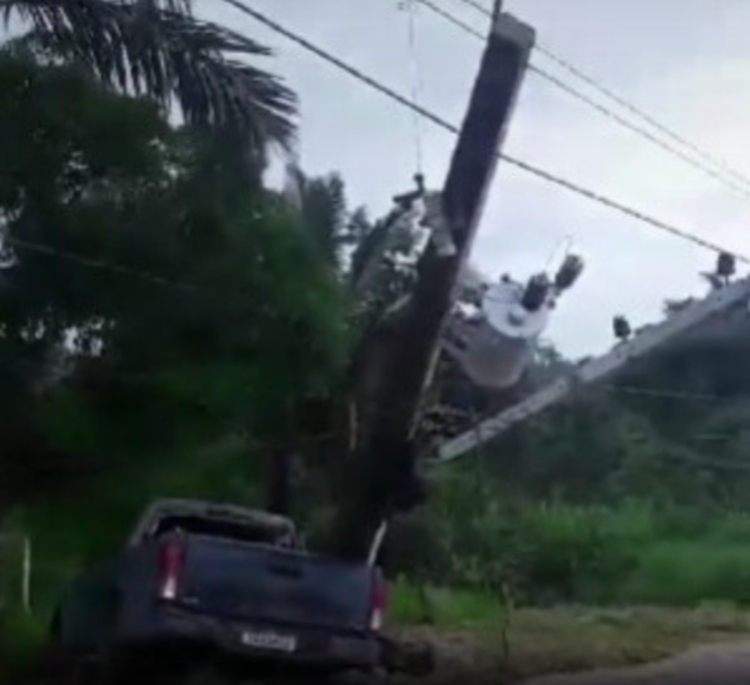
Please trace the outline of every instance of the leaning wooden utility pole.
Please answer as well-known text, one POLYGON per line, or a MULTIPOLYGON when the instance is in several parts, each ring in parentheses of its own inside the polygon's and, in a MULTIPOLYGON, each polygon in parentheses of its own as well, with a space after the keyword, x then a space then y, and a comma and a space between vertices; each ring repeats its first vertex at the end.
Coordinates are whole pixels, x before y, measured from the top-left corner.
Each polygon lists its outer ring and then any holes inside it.
POLYGON ((393 319, 369 365, 368 376, 378 379, 367 428, 352 458, 352 474, 348 475, 336 531, 339 553, 361 558, 365 557, 376 533, 394 512, 413 507, 420 499, 420 489, 415 467, 416 459, 413 438, 419 415, 423 390, 429 382, 436 357, 441 333, 453 303, 454 289, 461 269, 469 255, 524 75, 535 39, 534 29, 499 10, 495 15, 467 111, 442 192, 439 196, 438 221, 452 242, 453 251, 437 250, 435 239, 430 243, 419 261, 417 282, 407 304, 393 319))

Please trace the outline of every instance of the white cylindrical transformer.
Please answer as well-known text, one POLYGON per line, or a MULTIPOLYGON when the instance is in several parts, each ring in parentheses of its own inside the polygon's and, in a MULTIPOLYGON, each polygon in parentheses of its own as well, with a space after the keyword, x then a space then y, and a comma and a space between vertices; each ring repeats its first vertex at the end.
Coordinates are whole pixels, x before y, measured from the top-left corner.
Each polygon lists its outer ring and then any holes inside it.
POLYGON ((457 361, 471 380, 478 385, 490 389, 502 389, 518 384, 529 359, 535 343, 546 327, 554 300, 552 296, 547 297, 535 311, 529 311, 522 304, 525 287, 507 279, 488 286, 482 301, 481 316, 469 317, 461 312, 456 312, 449 323, 444 343, 445 350, 457 361))

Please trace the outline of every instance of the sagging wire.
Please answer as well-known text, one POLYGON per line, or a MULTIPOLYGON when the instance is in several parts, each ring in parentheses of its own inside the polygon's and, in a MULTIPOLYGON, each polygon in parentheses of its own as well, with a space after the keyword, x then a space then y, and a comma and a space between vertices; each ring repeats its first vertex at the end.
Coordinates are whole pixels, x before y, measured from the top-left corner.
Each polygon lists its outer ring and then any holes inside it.
MULTIPOLYGON (((228 4, 311 53, 397 103, 418 113, 418 115, 444 130, 455 134, 459 134, 459 128, 436 113, 422 106, 380 81, 376 79, 299 34, 288 29, 266 15, 251 7, 242 0, 223 0, 228 4)), ((546 182, 557 186, 595 203, 636 220, 653 228, 660 230, 714 252, 729 252, 714 242, 644 212, 623 202, 514 156, 498 151, 498 158, 518 169, 546 182)), ((750 265, 750 255, 744 255, 734 252, 735 259, 750 265)))
MULTIPOLYGON (((411 97, 413 102, 420 103, 422 99, 422 86, 419 66, 418 51, 417 20, 417 9, 415 0, 400 0, 397 8, 407 14, 407 35, 409 59, 409 70, 411 85, 411 97)), ((412 116, 415 153, 416 157, 416 174, 423 175, 423 138, 424 134, 422 117, 414 110, 412 116)))

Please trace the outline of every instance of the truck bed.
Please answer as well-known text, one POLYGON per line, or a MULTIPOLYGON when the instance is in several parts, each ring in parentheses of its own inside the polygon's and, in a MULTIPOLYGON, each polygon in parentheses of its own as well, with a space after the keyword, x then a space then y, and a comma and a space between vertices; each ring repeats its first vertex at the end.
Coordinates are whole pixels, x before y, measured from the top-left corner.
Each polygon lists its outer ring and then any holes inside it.
POLYGON ((238 661, 251 671, 258 663, 314 665, 330 670, 353 668, 368 670, 382 666, 383 642, 379 633, 385 597, 380 571, 365 563, 356 563, 306 551, 297 543, 292 523, 278 517, 226 505, 167 501, 150 506, 119 555, 71 582, 56 614, 55 639, 64 652, 107 660, 118 653, 146 655, 145 662, 156 663, 168 652, 179 664, 210 655, 218 664, 238 661))
POLYGON ((365 631, 369 626, 372 571, 363 565, 344 563, 333 558, 296 550, 279 549, 270 545, 251 544, 192 535, 186 539, 184 565, 175 602, 197 612, 228 618, 257 620, 344 630, 365 631))

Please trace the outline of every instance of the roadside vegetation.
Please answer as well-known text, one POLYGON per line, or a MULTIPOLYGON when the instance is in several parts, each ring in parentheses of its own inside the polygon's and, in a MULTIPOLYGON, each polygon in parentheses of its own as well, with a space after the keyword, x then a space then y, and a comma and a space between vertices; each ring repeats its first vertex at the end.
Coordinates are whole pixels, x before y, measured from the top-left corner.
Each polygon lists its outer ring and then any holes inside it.
MULTIPOLYGON (((214 120, 197 110, 187 126, 172 126, 156 103, 178 95, 152 91, 152 100, 117 94, 101 70, 93 74, 69 67, 70 54, 50 62, 16 45, 0 54, 0 528, 0 672, 30 663, 42 647, 52 608, 67 580, 117 549, 144 504, 157 497, 195 497, 266 507, 272 460, 293 450, 293 513, 313 546, 323 539, 339 489, 340 397, 350 390, 352 356, 383 310, 409 286, 383 261, 366 290, 356 287, 380 228, 361 210, 348 205, 343 181, 336 176, 306 177, 298 170, 298 201, 263 185, 267 146, 286 142, 291 129, 291 96, 274 79, 262 81, 277 97, 268 141, 254 138, 237 147, 235 128, 205 126, 214 120), (30 609, 22 607, 23 539, 31 541, 30 609)), ((392 627, 430 636, 447 660, 481 650, 493 678, 504 665, 518 674, 638 661, 666 655, 691 644, 747 636, 750 595, 750 402, 750 369, 744 324, 654 355, 617 381, 623 387, 668 388, 698 401, 597 389, 519 429, 458 466, 432 471, 428 505, 395 523, 383 560, 392 584, 392 627)), ((546 347, 531 373, 544 378, 571 363, 546 347)))
MULTIPOLYGON (((750 557, 747 546, 749 521, 742 514, 700 521, 686 512, 659 518, 649 507, 632 504, 622 510, 531 505, 508 524, 524 542, 525 562, 519 560, 516 573, 527 580, 524 588, 511 588, 510 596, 488 582, 420 580, 420 574, 394 575, 391 586, 391 629, 430 640, 439 648, 441 669, 467 674, 477 662, 494 672, 528 675, 608 665, 622 665, 659 659, 699 644, 750 638, 750 615, 746 603, 750 557)), ((81 568, 113 551, 121 542, 139 508, 152 494, 132 490, 132 505, 93 503, 91 509, 71 503, 67 511, 58 504, 17 525, 36 539, 31 616, 26 616, 18 605, 6 614, 2 626, 8 663, 25 664, 43 643, 50 609, 62 586, 81 568), (52 533, 45 524, 53 514, 58 525, 52 533)), ((219 487, 191 484, 165 492, 221 498, 232 493, 219 487)), ((7 597, 19 597, 20 573, 4 576, 7 597)), ((520 554, 520 543, 506 542, 505 553, 491 561, 520 554)), ((247 503, 263 505, 260 494, 247 503)), ((473 562, 472 557, 463 557, 464 568, 473 562)), ((12 568, 20 569, 20 557, 12 568)))

